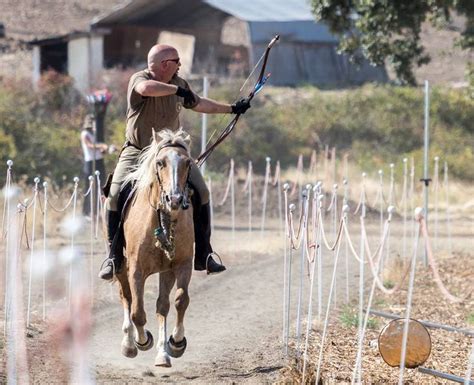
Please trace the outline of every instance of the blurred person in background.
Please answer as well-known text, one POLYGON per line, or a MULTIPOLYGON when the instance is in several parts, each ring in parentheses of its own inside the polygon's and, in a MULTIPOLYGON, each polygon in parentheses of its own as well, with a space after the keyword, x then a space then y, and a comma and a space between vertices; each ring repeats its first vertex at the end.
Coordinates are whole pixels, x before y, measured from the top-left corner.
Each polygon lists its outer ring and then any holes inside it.
MULTIPOLYGON (((95 177, 95 170, 100 172, 101 179, 103 179, 105 175, 104 154, 109 149, 106 143, 96 143, 95 138, 95 120, 93 114, 87 114, 84 120, 80 137, 84 160, 83 173, 85 182, 84 193, 88 192, 89 186, 89 182, 88 177, 92 175, 95 177)), ((83 206, 83 214, 86 218, 90 218, 92 214, 90 204, 91 195, 95 191, 91 191, 84 199, 83 206)))

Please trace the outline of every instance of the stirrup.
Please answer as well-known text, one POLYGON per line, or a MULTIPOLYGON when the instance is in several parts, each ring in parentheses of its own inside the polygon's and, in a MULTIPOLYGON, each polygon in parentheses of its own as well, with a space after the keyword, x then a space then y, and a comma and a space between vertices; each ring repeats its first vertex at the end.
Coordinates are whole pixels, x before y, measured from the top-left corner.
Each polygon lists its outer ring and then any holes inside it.
POLYGON ((112 270, 112 276, 109 278, 104 278, 99 276, 99 278, 109 281, 114 279, 114 278, 118 272, 115 262, 113 258, 108 257, 101 264, 99 273, 99 275, 101 271, 110 264, 111 264, 112 270))
MULTIPOLYGON (((209 253, 206 259, 206 271, 207 275, 213 274, 217 274, 226 270, 225 266, 223 264, 220 255, 213 251, 210 253, 209 253), (212 274, 209 270, 208 264, 209 266, 209 259, 213 257, 214 256, 218 257, 219 263, 224 269, 221 271, 220 271, 213 273, 212 274)), ((214 262, 217 263, 217 261, 214 262)))

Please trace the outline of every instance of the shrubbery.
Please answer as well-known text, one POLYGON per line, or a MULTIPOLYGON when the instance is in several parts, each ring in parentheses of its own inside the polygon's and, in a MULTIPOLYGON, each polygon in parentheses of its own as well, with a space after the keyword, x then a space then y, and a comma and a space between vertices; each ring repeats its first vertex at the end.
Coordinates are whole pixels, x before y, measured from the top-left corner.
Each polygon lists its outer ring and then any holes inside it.
POLYGON ((3 166, 8 158, 14 159, 14 170, 16 175, 27 175, 32 178, 37 175, 47 176, 56 181, 63 181, 64 177, 71 178, 75 175, 80 175, 81 167, 81 152, 79 144, 79 129, 85 108, 81 101, 81 96, 74 90, 71 79, 51 72, 46 74, 42 79, 39 86, 38 92, 33 92, 30 82, 2 82, 0 90, 0 157, 3 166))
MULTIPOLYGON (((402 156, 412 155, 421 161, 423 140, 423 93, 421 89, 386 86, 366 86, 358 89, 339 91, 320 91, 312 86, 293 89, 268 87, 254 99, 251 109, 240 121, 234 132, 212 155, 208 162, 208 168, 215 171, 226 171, 229 157, 233 157, 238 165, 246 166, 248 159, 253 160, 256 169, 262 173, 266 155, 281 161, 283 167, 295 166, 298 154, 303 153, 307 163, 313 148, 322 151, 325 145, 336 146, 339 152, 348 152, 351 159, 368 171, 384 164, 400 160, 402 156)), ((73 89, 72 79, 48 72, 42 79, 37 92, 33 92, 29 82, 9 82, 5 79, 0 85, 0 160, 4 166, 8 158, 14 159, 16 174, 48 176, 57 181, 70 180, 81 173, 82 165, 79 135, 82 120, 88 109, 85 99, 73 89)), ((435 88, 431 96, 431 159, 437 155, 448 161, 451 173, 460 178, 474 180, 474 122, 474 102, 467 91, 435 88)), ((114 93, 106 118, 107 142, 120 146, 124 141, 126 97, 126 89, 129 73, 110 71, 104 78, 104 84, 114 93)), ((191 111, 185 111, 182 117, 182 125, 194 137, 193 154, 199 154, 201 116, 191 111)), ((238 84, 228 84, 224 86, 211 86, 210 96, 222 101, 234 101, 238 84)), ((233 117, 217 115, 209 118, 208 134, 219 133, 233 117)), ((115 155, 110 155, 108 161, 110 167, 113 163, 115 155)))
MULTIPOLYGON (((267 155, 280 160, 284 166, 295 165, 298 154, 303 153, 308 164, 312 150, 323 151, 325 145, 336 146, 339 152, 347 152, 352 160, 368 171, 378 168, 391 162, 400 162, 403 156, 413 156, 419 165, 422 161, 424 118, 424 98, 422 89, 408 87, 376 86, 367 85, 361 88, 342 91, 320 91, 313 87, 294 89, 275 88, 264 91, 255 101, 231 139, 224 143, 211 161, 211 166, 222 164, 223 154, 234 157, 237 163, 252 159, 263 169, 267 155)), ((465 90, 449 90, 435 87, 431 93, 430 138, 430 160, 437 156, 449 162, 451 174, 463 179, 474 179, 473 155, 474 141, 474 102, 465 90)), ((215 90, 213 96, 225 95, 225 90, 215 90)), ((212 120, 213 130, 217 125, 218 118, 212 120)))

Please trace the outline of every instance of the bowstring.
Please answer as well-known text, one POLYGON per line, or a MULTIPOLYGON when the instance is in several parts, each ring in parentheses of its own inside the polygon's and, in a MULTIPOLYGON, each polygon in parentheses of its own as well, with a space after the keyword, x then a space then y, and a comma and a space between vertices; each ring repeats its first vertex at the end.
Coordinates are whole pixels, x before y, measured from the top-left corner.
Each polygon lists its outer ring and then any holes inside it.
MULTIPOLYGON (((243 84, 239 90, 239 92, 237 96, 237 99, 241 96, 244 88, 259 66, 265 55, 266 50, 261 56, 256 64, 253 68, 252 70, 245 80, 243 84)), ((224 120, 226 116, 224 115, 223 115, 218 123, 217 129, 216 127, 213 132, 209 138, 206 143, 206 149, 209 144, 218 130, 220 129, 224 120)))
POLYGON ((257 68, 263 59, 265 55, 265 51, 261 56, 260 58, 245 81, 241 87, 239 91, 239 93, 241 93, 248 81, 254 73, 257 68))

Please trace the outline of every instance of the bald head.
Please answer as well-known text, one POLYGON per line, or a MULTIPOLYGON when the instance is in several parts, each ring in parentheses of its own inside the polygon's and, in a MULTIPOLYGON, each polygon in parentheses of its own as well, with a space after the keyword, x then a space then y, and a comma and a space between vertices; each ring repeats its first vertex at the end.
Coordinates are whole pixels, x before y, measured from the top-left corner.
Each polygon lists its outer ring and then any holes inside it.
POLYGON ((161 44, 157 44, 151 48, 148 54, 148 66, 149 68, 155 65, 159 65, 163 60, 176 58, 178 54, 177 55, 177 50, 173 47, 169 45, 161 44))

